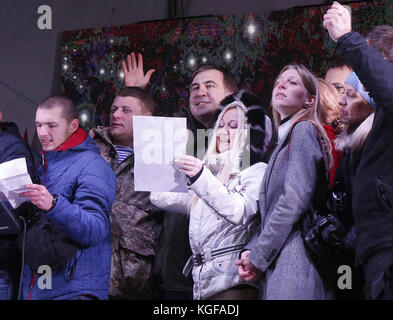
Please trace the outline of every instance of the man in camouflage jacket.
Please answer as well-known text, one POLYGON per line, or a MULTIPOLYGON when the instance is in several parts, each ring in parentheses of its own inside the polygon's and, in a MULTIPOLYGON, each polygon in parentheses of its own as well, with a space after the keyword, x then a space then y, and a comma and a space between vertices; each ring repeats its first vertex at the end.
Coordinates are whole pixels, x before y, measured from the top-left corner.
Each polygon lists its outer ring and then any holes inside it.
POLYGON ((102 157, 108 162, 116 174, 117 180, 116 197, 112 208, 111 221, 112 245, 112 262, 109 295, 111 299, 153 299, 158 298, 158 289, 152 275, 152 265, 154 260, 156 243, 161 227, 161 214, 154 209, 149 199, 149 192, 134 192, 134 164, 132 115, 153 115, 154 103, 151 97, 142 89, 134 87, 127 87, 120 90, 111 107, 110 118, 110 127, 102 129, 94 129, 92 135, 101 152, 102 157))

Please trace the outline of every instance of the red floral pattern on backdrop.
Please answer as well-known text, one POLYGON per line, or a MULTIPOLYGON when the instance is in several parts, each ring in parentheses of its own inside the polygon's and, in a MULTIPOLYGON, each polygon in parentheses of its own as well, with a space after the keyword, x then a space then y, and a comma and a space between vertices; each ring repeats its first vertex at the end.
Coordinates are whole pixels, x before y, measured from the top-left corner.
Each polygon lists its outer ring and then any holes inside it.
MULTIPOLYGON (((295 8, 283 11, 254 13, 239 15, 217 16, 150 22, 128 25, 62 32, 62 91, 73 99, 81 113, 85 115, 85 128, 108 124, 108 112, 116 91, 124 85, 121 75, 121 62, 131 51, 143 53, 145 70, 152 68, 156 69, 148 88, 156 101, 158 115, 167 115, 188 104, 188 85, 193 71, 201 64, 207 62, 228 67, 236 76, 241 84, 247 87, 261 98, 262 103, 268 105, 274 80, 281 68, 288 63, 295 62, 303 63, 318 76, 323 76, 329 62, 336 59, 335 46, 322 26, 323 14, 328 10, 326 6, 295 8)), ((393 19, 393 0, 361 2, 351 3, 354 30, 364 33, 373 26, 381 24, 390 24, 393 19)))

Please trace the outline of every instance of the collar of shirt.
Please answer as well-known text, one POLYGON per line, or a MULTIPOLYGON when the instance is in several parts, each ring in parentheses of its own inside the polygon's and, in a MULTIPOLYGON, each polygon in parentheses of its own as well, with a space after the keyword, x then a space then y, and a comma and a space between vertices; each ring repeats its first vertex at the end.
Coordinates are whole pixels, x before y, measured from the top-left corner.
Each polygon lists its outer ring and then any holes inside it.
POLYGON ((281 141, 281 139, 285 137, 289 130, 291 126, 291 121, 284 121, 284 123, 279 126, 278 131, 278 140, 281 141))
POLYGON ((133 147, 128 147, 124 146, 114 145, 114 147, 116 150, 118 157, 118 164, 119 164, 125 160, 128 156, 134 152, 133 147))

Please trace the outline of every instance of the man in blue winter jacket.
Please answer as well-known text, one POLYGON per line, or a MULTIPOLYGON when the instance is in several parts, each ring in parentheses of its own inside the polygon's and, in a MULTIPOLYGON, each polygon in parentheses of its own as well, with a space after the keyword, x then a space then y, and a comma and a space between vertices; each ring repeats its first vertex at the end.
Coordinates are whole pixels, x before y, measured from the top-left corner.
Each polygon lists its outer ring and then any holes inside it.
MULTIPOLYGON (((30 197, 30 201, 41 210, 39 222, 44 221, 42 231, 35 225, 38 230, 33 241, 26 241, 26 263, 23 278, 23 299, 69 299, 73 300, 96 299, 108 299, 108 294, 111 257, 109 216, 116 192, 116 177, 106 161, 102 159, 99 149, 85 131, 80 128, 77 111, 72 101, 65 97, 53 96, 46 99, 38 106, 35 120, 38 137, 42 146, 42 162, 38 170, 41 184, 26 185, 30 190, 22 194, 30 197), (56 243, 56 248, 52 250, 45 250, 46 246, 51 247, 52 243, 56 243), (65 263, 59 263, 64 257, 65 263)), ((34 222, 29 231, 34 230, 34 222)))

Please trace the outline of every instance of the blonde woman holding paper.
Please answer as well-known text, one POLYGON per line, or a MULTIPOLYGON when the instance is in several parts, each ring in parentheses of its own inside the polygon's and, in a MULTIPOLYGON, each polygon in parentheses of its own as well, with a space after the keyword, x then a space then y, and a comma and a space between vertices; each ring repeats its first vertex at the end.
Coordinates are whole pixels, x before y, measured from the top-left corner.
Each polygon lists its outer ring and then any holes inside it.
POLYGON ((266 166, 263 161, 266 150, 266 123, 271 124, 262 107, 256 104, 256 99, 248 93, 241 92, 237 95, 228 96, 221 104, 222 111, 216 123, 209 147, 203 161, 191 156, 183 156, 176 161, 179 170, 189 178, 188 193, 151 193, 151 203, 162 209, 181 213, 188 212, 190 216, 189 237, 193 253, 184 269, 184 273, 192 272, 194 283, 194 299, 258 299, 258 284, 240 280, 235 263, 243 246, 249 241, 249 237, 260 225, 258 210, 258 200, 260 187, 266 166))

